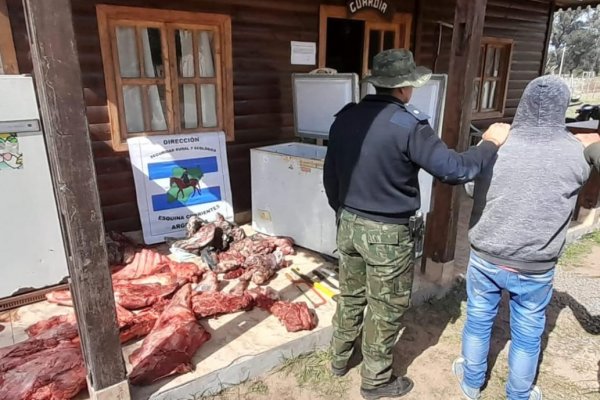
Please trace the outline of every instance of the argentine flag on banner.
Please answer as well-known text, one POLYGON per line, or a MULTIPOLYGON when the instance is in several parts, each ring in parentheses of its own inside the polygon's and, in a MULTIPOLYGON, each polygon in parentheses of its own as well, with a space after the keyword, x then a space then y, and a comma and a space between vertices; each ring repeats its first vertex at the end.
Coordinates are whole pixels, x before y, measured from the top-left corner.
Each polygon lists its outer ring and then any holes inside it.
POLYGON ((214 220, 216 213, 220 213, 229 220, 233 220, 233 211, 224 132, 212 133, 189 134, 141 137, 129 139, 128 143, 145 243, 152 244, 163 242, 166 236, 179 237, 184 236, 186 223, 191 216, 196 215, 208 220, 214 220))

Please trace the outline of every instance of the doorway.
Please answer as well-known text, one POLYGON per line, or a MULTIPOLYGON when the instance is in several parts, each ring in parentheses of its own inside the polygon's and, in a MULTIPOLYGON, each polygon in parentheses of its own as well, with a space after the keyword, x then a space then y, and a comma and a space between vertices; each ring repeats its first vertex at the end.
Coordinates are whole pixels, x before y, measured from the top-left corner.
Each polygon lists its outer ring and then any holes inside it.
POLYGON ((323 5, 320 12, 319 68, 332 68, 341 73, 355 73, 362 77, 368 75, 372 67, 372 58, 381 51, 393 48, 409 48, 412 17, 410 14, 395 14, 391 22, 376 13, 364 12, 350 17, 344 7, 323 5))

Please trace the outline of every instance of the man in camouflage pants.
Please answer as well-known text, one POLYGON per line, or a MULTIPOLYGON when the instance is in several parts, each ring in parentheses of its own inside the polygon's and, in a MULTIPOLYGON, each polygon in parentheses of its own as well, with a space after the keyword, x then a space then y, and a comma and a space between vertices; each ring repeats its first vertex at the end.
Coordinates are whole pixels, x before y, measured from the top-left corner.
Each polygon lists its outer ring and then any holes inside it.
POLYGON ((509 126, 495 123, 484 135, 482 144, 462 154, 449 150, 428 124, 428 116, 408 104, 414 87, 422 86, 430 79, 431 71, 415 65, 411 52, 402 49, 384 51, 374 58, 373 75, 366 79, 377 88, 377 94, 365 97, 359 104, 350 104, 338 113, 330 132, 328 150, 324 167, 324 183, 329 203, 338 214, 338 235, 337 242, 340 259, 340 294, 334 319, 332 372, 339 377, 346 374, 355 343, 361 333, 363 358, 361 394, 367 400, 403 396, 413 388, 413 382, 405 377, 393 377, 393 349, 400 327, 400 318, 409 306, 413 279, 413 239, 408 225, 410 219, 420 207, 418 172, 422 168, 445 183, 460 184, 473 180, 493 158, 508 136, 509 126))

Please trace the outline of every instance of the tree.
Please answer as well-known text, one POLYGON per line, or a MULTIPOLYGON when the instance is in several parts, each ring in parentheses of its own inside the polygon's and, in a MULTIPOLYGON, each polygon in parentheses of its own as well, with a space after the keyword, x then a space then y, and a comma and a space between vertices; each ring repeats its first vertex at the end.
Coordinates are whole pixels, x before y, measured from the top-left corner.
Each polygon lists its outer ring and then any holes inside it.
POLYGON ((560 11, 555 14, 547 64, 547 72, 555 71, 559 68, 562 56, 563 50, 565 50, 565 56, 563 68, 563 73, 575 73, 583 71, 594 71, 600 74, 600 10, 593 9, 560 11))

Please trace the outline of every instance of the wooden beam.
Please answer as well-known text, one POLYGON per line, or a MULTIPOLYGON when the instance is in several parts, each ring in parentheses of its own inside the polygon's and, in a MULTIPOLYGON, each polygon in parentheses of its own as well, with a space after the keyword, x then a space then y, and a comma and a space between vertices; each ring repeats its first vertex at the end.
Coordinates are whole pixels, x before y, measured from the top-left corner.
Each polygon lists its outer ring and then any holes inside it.
POLYGON ((126 372, 119 339, 114 298, 108 263, 103 224, 85 108, 80 68, 74 32, 70 0, 23 0, 29 36, 37 90, 45 136, 57 200, 61 216, 68 260, 72 292, 83 351, 88 373, 88 382, 92 393, 121 384, 126 380, 126 372))
POLYGON ((0 64, 2 67, 3 74, 18 74, 19 72, 15 48, 13 38, 10 20, 6 0, 0 0, 0 64))
POLYGON ((545 48, 544 46, 542 61, 539 72, 540 75, 545 75, 546 65, 549 53, 549 47, 553 31, 553 27, 554 15, 556 7, 556 1, 552 0, 549 5, 549 9, 547 25, 546 31, 545 48))
MULTIPOLYGON (((449 147, 461 151, 469 147, 469 133, 471 118, 473 87, 484 24, 487 0, 457 0, 456 3, 451 53, 449 77, 444 123, 443 139, 449 147)), ((459 189, 436 182, 434 189, 433 207, 428 219, 424 263, 428 257, 438 263, 445 263, 454 259, 459 211, 459 189)))

